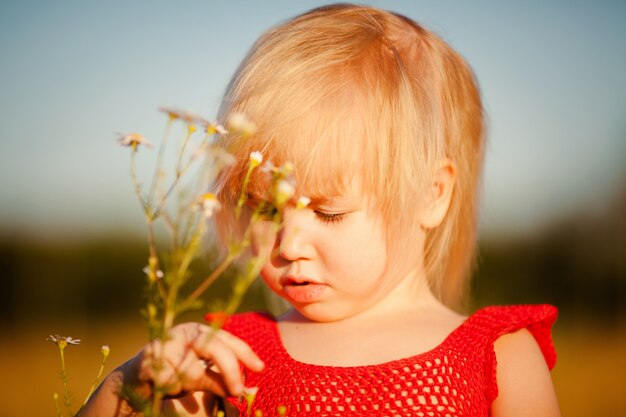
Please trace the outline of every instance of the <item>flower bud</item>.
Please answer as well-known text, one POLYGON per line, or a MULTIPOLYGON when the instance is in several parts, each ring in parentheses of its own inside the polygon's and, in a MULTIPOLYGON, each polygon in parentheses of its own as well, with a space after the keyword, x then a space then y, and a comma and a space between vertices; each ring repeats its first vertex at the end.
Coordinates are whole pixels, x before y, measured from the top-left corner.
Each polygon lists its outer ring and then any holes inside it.
POLYGON ((205 217, 208 218, 212 217, 214 212, 221 208, 221 204, 217 199, 214 194, 210 193, 203 194, 198 203, 200 209, 202 210, 205 217))
POLYGON ((227 125, 229 130, 235 131, 240 133, 246 136, 250 136, 256 133, 257 128, 255 124, 251 121, 242 113, 238 112, 233 112, 229 117, 227 125))
POLYGON ((297 201, 296 204, 296 209, 301 209, 305 208, 309 205, 311 200, 308 197, 304 196, 300 196, 297 201))
POLYGON ((101 348, 101 352, 104 358, 107 358, 110 353, 110 349, 108 345, 103 345, 101 348))
POLYGON ((283 208, 287 203, 291 199, 295 193, 295 188, 293 184, 286 180, 279 180, 276 186, 275 204, 277 208, 283 208))
POLYGON ((249 159, 251 167, 255 167, 261 164, 263 160, 263 156, 261 152, 255 151, 254 151, 250 153, 249 159))
POLYGON ((280 174, 285 178, 290 176, 295 171, 295 167, 293 163, 289 161, 287 161, 281 166, 280 170, 280 174))

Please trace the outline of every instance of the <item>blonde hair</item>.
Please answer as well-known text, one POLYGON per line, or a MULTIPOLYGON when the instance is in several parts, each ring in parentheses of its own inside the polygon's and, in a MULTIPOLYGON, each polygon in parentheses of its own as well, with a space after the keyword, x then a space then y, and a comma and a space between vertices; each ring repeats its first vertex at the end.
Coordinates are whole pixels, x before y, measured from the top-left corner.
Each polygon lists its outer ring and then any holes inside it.
POLYGON ((441 225, 427 232, 423 263, 433 292, 450 307, 460 307, 474 258, 477 209, 476 199, 483 156, 483 118, 479 92, 471 70, 464 60, 440 38, 404 16, 370 7, 340 4, 312 10, 270 30, 258 40, 240 66, 226 92, 220 113, 220 120, 225 120, 234 112, 242 112, 257 124, 258 133, 244 140, 227 140, 224 144, 240 161, 221 174, 219 196, 228 205, 236 201, 246 169, 247 155, 252 151, 261 151, 276 164, 289 160, 295 164, 298 189, 310 196, 338 195, 353 180, 358 179, 365 194, 375 197, 374 205, 386 223, 389 243, 401 251, 411 247, 413 232, 420 227, 414 213, 423 204, 424 192, 432 183, 437 164, 448 157, 456 167, 456 180, 448 213, 441 225))

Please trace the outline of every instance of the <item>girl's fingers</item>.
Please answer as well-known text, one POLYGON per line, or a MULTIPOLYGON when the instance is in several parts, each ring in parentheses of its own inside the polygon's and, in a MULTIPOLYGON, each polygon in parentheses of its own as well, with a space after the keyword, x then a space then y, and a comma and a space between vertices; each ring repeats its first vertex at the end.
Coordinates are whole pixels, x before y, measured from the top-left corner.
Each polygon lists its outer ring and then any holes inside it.
POLYGON ((203 343, 194 346, 198 356, 209 360, 216 366, 231 394, 238 395, 243 391, 243 384, 241 372, 238 358, 234 350, 217 337, 212 337, 209 343, 203 343))
POLYGON ((217 334, 217 337, 233 350, 238 359, 248 368, 253 371, 258 372, 262 371, 264 368, 264 363, 246 342, 228 332, 219 330, 217 334))
MULTIPOLYGON (((183 389, 197 390, 196 384, 200 381, 204 384, 212 384, 214 378, 205 379, 205 375, 208 374, 204 364, 200 359, 206 360, 214 364, 220 374, 229 392, 234 395, 239 395, 243 389, 243 385, 238 353, 241 349, 239 345, 234 349, 220 337, 212 329, 194 328, 185 330, 181 333, 186 340, 183 356, 178 363, 170 361, 169 365, 178 370, 178 376, 183 382, 183 389)), ((171 343, 175 346, 181 346, 180 340, 178 343, 171 343)), ((224 391, 224 389, 216 388, 216 390, 224 391)))
POLYGON ((210 370, 209 365, 205 360, 198 359, 193 352, 189 351, 180 366, 178 374, 181 384, 181 391, 209 391, 221 396, 227 396, 228 390, 220 374, 210 370))
POLYGON ((229 392, 227 388, 223 377, 219 374, 210 370, 206 370, 204 375, 198 382, 197 390, 208 391, 212 392, 222 397, 228 396, 229 392))
POLYGON ((235 355, 245 366, 254 371, 261 371, 265 365, 247 343, 237 337, 226 331, 220 330, 215 330, 210 327, 196 323, 183 325, 176 329, 175 337, 177 336, 181 338, 195 350, 201 352, 205 347, 211 343, 212 339, 219 339, 234 351, 235 355))
MULTIPOLYGON (((220 330, 216 331, 206 326, 199 328, 199 333, 190 342, 191 347, 198 353, 198 356, 213 360, 210 351, 213 345, 219 346, 221 344, 225 345, 234 355, 237 360, 243 363, 244 366, 254 371, 259 372, 263 370, 264 364, 260 358, 256 354, 249 345, 242 340, 226 331, 220 330)), ((219 347, 220 351, 223 348, 219 347)))
POLYGON ((183 391, 194 391, 201 390, 210 391, 223 397, 229 393, 233 395, 240 395, 243 390, 243 382, 239 363, 254 371, 261 371, 264 367, 263 363, 246 342, 225 331, 216 331, 209 327, 202 325, 189 323, 174 327, 170 335, 170 339, 165 342, 155 341, 146 346, 143 353, 143 367, 146 381, 153 381, 156 385, 166 388, 169 395, 176 395, 183 391), (217 372, 208 369, 205 360, 213 364, 217 372))

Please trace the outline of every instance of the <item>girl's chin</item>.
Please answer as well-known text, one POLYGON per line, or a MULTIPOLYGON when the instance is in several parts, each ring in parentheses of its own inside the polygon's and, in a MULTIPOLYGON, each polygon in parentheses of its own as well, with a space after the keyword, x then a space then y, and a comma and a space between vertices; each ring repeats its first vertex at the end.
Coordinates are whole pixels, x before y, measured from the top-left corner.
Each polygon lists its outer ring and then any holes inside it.
POLYGON ((342 312, 331 306, 320 303, 313 303, 304 305, 292 304, 293 309, 303 318, 312 322, 327 323, 341 321, 351 316, 348 314, 342 314, 342 312))

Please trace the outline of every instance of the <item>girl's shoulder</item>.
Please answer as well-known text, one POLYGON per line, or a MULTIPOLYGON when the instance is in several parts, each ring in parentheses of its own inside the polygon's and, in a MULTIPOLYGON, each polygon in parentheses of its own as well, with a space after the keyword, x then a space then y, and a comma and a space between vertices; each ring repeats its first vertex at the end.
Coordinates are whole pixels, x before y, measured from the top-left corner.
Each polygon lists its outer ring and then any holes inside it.
MULTIPOLYGON (((533 381, 535 375, 544 374, 543 380, 549 381, 549 370, 554 367, 557 357, 551 334, 552 327, 558 316, 557 308, 547 304, 535 305, 492 306, 480 309, 470 316, 456 331, 455 344, 475 353, 482 351, 482 361, 484 369, 486 399, 491 403, 497 398, 505 375, 510 374, 511 363, 520 365, 528 374, 526 380, 533 381)), ((519 368, 516 372, 520 377, 519 368)))

